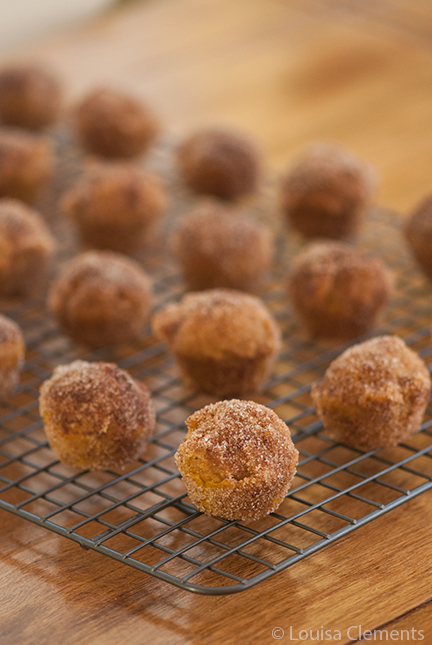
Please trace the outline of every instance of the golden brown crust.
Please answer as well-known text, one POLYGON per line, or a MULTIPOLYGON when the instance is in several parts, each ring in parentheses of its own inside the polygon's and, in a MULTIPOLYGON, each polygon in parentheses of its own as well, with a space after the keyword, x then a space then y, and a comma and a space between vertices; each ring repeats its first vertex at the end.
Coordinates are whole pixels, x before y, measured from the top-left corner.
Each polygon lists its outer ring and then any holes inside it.
POLYGON ((108 88, 100 88, 92 91, 78 105, 75 112, 75 121, 78 135, 83 146, 92 153, 111 158, 131 158, 140 155, 154 140, 159 130, 159 125, 155 117, 146 105, 132 97, 108 88))
POLYGON ((193 191, 214 196, 222 199, 233 200, 256 191, 261 175, 261 163, 259 153, 250 140, 236 133, 217 129, 209 129, 197 132, 189 137, 178 148, 178 159, 181 172, 185 182, 193 191))
POLYGON ((139 338, 147 321, 152 303, 151 282, 138 263, 128 258, 112 252, 90 251, 78 256, 65 265, 60 275, 52 284, 49 299, 49 306, 63 332, 75 340, 95 347, 124 343, 139 338))
POLYGON ((38 197, 41 191, 53 174, 54 163, 51 144, 47 138, 11 128, 2 128, 0 132, 0 197, 10 197, 19 199, 32 204, 38 197))
POLYGON ((155 426, 155 413, 148 388, 130 377, 125 371, 112 364, 75 361, 68 365, 60 366, 55 369, 52 377, 42 384, 40 392, 40 411, 44 421, 46 433, 51 446, 58 459, 69 465, 84 469, 123 468, 141 455, 155 426))
POLYGON ((420 266, 428 278, 432 281, 432 195, 428 195, 422 201, 415 209, 406 221, 404 229, 405 236, 420 266))
POLYGON ((82 179, 63 198, 63 209, 70 215, 77 225, 83 241, 93 247, 129 253, 139 250, 145 245, 149 232, 166 207, 167 199, 159 179, 156 175, 126 162, 102 162, 91 165, 82 179))
POLYGON ((426 366, 416 353, 407 347, 402 339, 396 336, 381 336, 356 345, 347 350, 331 363, 322 381, 313 386, 312 396, 318 415, 322 421, 327 433, 336 440, 358 449, 365 451, 381 447, 394 446, 406 439, 419 429, 430 396, 431 380, 426 366))
POLYGON ((9 396, 18 383, 20 371, 24 361, 25 349, 24 340, 19 326, 12 320, 0 314, 0 399, 4 399, 9 396))
POLYGON ((198 390, 222 396, 242 395, 259 389, 269 373, 280 345, 280 334, 274 319, 260 299, 240 292, 222 289, 216 289, 192 294, 187 294, 179 304, 170 304, 156 314, 153 319, 153 328, 156 335, 168 344, 177 362, 185 381, 198 390))
POLYGON ((357 232, 362 222, 364 213, 371 201, 374 185, 374 178, 371 169, 342 148, 331 144, 315 143, 304 150, 282 182, 281 187, 281 208, 292 226, 307 237, 325 237, 339 239, 353 235, 357 232))
POLYGON ((288 280, 288 290, 297 313, 311 337, 348 339, 364 334, 377 324, 393 290, 393 280, 389 271, 381 260, 372 258, 343 243, 337 242, 321 242, 310 245, 296 258, 288 280))
POLYGON ((62 93, 59 81, 51 74, 42 68, 29 65, 14 64, 0 69, 0 118, 3 124, 36 130, 52 124, 57 120, 61 106, 62 93))
POLYGON ((55 247, 55 241, 42 218, 35 210, 31 209, 19 201, 11 199, 0 199, 0 296, 31 296, 36 295, 43 285, 47 277, 55 247))
POLYGON ((248 216, 231 210, 219 204, 209 204, 198 209, 182 221, 173 238, 173 247, 189 287, 194 290, 214 288, 236 289, 253 292, 258 290, 270 268, 273 248, 271 233, 266 227, 253 220, 248 216))
POLYGON ((175 455, 176 462, 188 491, 189 498, 201 511, 209 515, 222 517, 229 520, 257 520, 276 510, 286 495, 296 471, 298 453, 292 441, 288 427, 272 410, 251 401, 229 400, 206 406, 189 417, 186 421, 189 431, 175 455))

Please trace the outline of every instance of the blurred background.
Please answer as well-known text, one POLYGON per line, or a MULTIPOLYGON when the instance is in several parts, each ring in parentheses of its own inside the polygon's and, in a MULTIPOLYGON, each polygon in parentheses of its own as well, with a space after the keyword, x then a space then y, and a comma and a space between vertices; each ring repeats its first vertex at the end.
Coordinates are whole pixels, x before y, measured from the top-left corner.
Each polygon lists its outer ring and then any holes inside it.
POLYGON ((148 101, 160 115, 167 131, 180 135, 206 123, 228 124, 250 133, 263 148, 269 168, 281 169, 311 139, 333 139, 375 164, 381 177, 380 202, 402 211, 410 207, 432 187, 432 5, 430 0, 75 0, 0 0, 0 60, 29 59, 46 65, 62 77, 70 104, 96 84, 110 84, 148 101))
POLYGON ((48 35, 57 29, 91 18, 107 7, 117 4, 115 0, 9 0, 0 0, 0 52, 6 51, 11 47, 26 43, 27 41, 48 35))

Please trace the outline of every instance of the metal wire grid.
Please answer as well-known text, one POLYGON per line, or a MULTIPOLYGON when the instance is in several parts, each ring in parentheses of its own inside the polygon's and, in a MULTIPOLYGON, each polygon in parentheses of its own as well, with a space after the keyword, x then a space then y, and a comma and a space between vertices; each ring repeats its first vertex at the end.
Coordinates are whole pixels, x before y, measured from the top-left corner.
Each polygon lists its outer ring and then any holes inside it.
MULTIPOLYGON (((284 284, 288 262, 299 245, 296 239, 280 245, 278 266, 263 297, 284 330, 284 346, 271 381, 255 400, 272 407, 289 425, 301 457, 291 491, 277 512, 258 522, 234 522, 203 516, 190 503, 172 457, 185 432, 184 419, 192 412, 215 399, 184 390, 166 348, 148 333, 141 344, 87 353, 61 336, 40 302, 33 302, 4 311, 21 325, 27 339, 27 360, 19 388, 11 399, 0 406, 0 507, 101 553, 182 588, 204 594, 226 594, 242 591, 264 580, 432 487, 432 455, 431 436, 432 412, 429 408, 421 431, 397 448, 362 453, 334 442, 325 435, 310 403, 310 384, 322 376, 330 361, 345 348, 305 342, 289 309, 284 284), (78 471, 60 464, 49 449, 38 413, 38 389, 42 381, 50 376, 55 365, 77 359, 114 361, 151 387, 158 412, 158 430, 143 458, 132 465, 127 473, 78 471)), ((385 258, 397 275, 398 291, 390 306, 384 331, 399 334, 428 361, 432 352, 429 345, 430 289, 401 248, 396 216, 379 210, 373 214, 359 245, 385 258)), ((158 304, 180 297, 183 287, 175 267, 158 252, 143 261, 153 277, 158 304)))

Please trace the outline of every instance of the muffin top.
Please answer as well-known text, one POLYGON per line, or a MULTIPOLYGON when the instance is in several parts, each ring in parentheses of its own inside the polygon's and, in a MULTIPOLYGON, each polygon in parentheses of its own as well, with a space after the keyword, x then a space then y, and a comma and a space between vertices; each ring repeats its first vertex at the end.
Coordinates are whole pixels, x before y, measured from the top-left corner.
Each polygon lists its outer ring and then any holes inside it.
POLYGON ((38 245, 44 246, 48 252, 52 252, 55 246, 55 242, 46 224, 38 212, 24 204, 18 200, 9 198, 2 198, 0 201, 0 249, 4 260, 7 256, 8 252, 12 252, 18 248, 26 249, 38 245))
POLYGON ((244 478, 259 475, 265 478, 267 470, 278 472, 283 476, 288 469, 287 464, 296 453, 287 425, 271 409, 251 401, 232 399, 211 404, 194 413, 187 419, 188 433, 182 444, 182 450, 201 457, 207 461, 211 469, 222 479, 233 479, 239 481, 244 478))
POLYGON ((86 301, 92 294, 99 302, 112 300, 113 307, 118 306, 119 300, 134 298, 151 299, 151 282, 138 263, 120 254, 108 251, 89 251, 81 254, 66 263, 60 275, 53 284, 50 297, 51 306, 55 308, 59 301, 64 301, 69 309, 81 300, 86 301))
POLYGON ((253 358, 260 354, 265 355, 278 350, 280 343, 280 334, 275 321, 265 305, 259 298, 236 291, 224 289, 214 289, 202 292, 187 294, 180 303, 168 305, 156 314, 153 320, 153 325, 156 335, 166 342, 174 352, 197 358, 202 357, 216 359, 239 356, 253 358))
POLYGON ((148 387, 136 381, 116 365, 102 362, 92 363, 78 360, 66 365, 61 365, 54 370, 52 377, 41 385, 41 404, 51 421, 58 426, 63 434, 90 435, 101 435, 107 432, 109 426, 113 421, 122 429, 132 429, 150 424, 154 425, 154 414, 149 407, 150 393, 148 387))
POLYGON ((414 351, 407 347, 404 341, 396 336, 379 336, 353 346, 345 351, 330 364, 322 381, 315 386, 317 400, 324 398, 331 400, 337 398, 343 401, 344 406, 353 406, 357 407, 368 406, 375 401, 382 404, 385 400, 390 404, 396 403, 403 406, 407 396, 413 402, 417 396, 423 401, 425 391, 430 390, 431 380, 426 365, 414 351))
POLYGON ((126 227, 140 222, 154 219, 166 205, 166 199, 160 180, 156 175, 125 161, 99 161, 89 165, 87 171, 81 179, 63 198, 63 207, 68 213, 73 215, 78 221, 94 223, 101 226, 121 223, 126 227))
POLYGON ((9 318, 5 316, 0 314, 0 344, 7 343, 13 343, 18 345, 24 351, 24 342, 21 330, 19 326, 14 321, 9 318))
POLYGON ((352 198, 361 201, 369 201, 376 182, 372 169, 348 151, 336 145, 323 142, 317 142, 305 148, 283 180, 282 188, 286 196, 292 195, 293 199, 314 194, 328 213, 337 217, 345 214, 340 210, 339 195, 346 194, 352 198))
MULTIPOLYGON (((376 293, 386 287, 386 291, 391 292, 393 285, 393 280, 390 272, 381 260, 373 258, 344 243, 338 242, 318 242, 310 245, 295 258, 288 282, 288 286, 291 291, 298 291, 298 296, 307 303, 308 299, 313 298, 331 309, 332 305, 332 298, 339 297, 364 301, 373 300, 376 293)), ((345 306, 349 308, 349 301, 345 301, 345 306)))

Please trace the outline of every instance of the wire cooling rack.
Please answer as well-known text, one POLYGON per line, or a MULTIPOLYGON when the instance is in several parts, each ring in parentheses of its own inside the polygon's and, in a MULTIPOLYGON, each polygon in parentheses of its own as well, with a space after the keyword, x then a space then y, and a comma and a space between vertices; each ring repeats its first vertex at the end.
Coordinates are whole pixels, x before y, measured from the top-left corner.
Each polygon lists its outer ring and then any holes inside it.
MULTIPOLYGON (((184 390, 166 347, 153 338, 149 328, 142 342, 113 350, 104 349, 89 353, 61 336, 41 302, 31 302, 1 309, 21 325, 27 341, 27 359, 18 390, 6 403, 0 403, 0 507, 89 548, 187 590, 204 594, 227 594, 245 590, 292 565, 432 487, 432 410, 428 409, 422 429, 409 440, 395 448, 363 453, 335 442, 326 436, 311 404, 310 384, 322 376, 330 361, 345 348, 305 341, 291 313, 285 290, 286 269, 300 242, 295 239, 285 240, 279 244, 277 265, 262 296, 281 325, 285 342, 272 377, 255 401, 268 405, 288 423, 301 458, 291 490, 277 512, 258 522, 235 522, 202 516, 190 502, 174 462, 173 456, 185 432, 184 421, 189 414, 215 399, 184 390), (158 413, 158 429, 144 456, 124 473, 109 471, 77 471, 58 462, 49 448, 38 412, 38 388, 56 365, 76 359, 113 361, 150 386, 158 413)), ((397 216, 379 209, 371 214, 358 246, 384 258, 396 274, 397 294, 391 302, 384 326, 374 333, 397 333, 428 362, 431 355, 429 328, 431 313, 431 294, 429 286, 414 266, 401 241, 397 216)), ((183 292, 182 280, 167 254, 156 248, 140 258, 153 277, 157 306, 179 298, 183 292)), ((51 222, 63 244, 62 255, 74 248, 66 224, 50 203, 51 222)))

